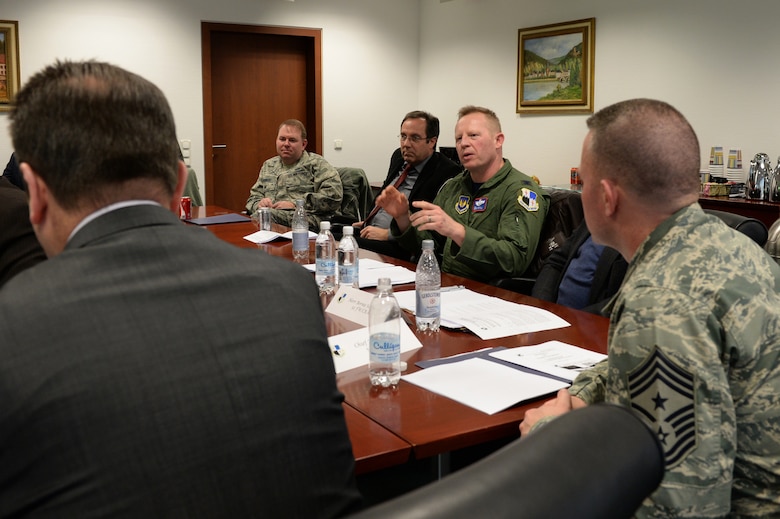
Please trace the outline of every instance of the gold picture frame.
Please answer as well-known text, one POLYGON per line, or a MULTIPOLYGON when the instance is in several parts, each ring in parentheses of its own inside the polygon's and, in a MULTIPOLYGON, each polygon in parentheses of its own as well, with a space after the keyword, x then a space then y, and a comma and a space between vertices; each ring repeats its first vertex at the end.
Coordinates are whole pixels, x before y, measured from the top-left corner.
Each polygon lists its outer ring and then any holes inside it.
POLYGON ((519 114, 533 113, 593 113, 595 45, 595 18, 581 20, 535 27, 518 29, 517 101, 516 110, 519 114))
POLYGON ((20 87, 19 62, 18 21, 0 20, 0 111, 9 111, 15 95, 20 87))

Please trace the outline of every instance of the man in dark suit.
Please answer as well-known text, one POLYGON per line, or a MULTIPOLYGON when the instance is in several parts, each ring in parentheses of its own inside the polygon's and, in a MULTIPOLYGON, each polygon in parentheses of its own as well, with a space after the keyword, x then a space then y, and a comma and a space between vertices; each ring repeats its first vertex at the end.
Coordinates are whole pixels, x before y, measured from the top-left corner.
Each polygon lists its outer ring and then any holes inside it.
POLYGON ((627 269, 627 262, 615 249, 594 243, 584 219, 567 240, 546 259, 532 289, 532 296, 599 315, 609 300, 619 289, 627 269))
POLYGON ((336 517, 360 503, 353 476, 354 463, 328 347, 321 305, 311 276, 297 265, 256 251, 236 248, 180 221, 176 213, 188 170, 178 157, 173 116, 161 91, 140 77, 105 63, 57 63, 32 77, 18 94, 11 118, 11 136, 30 195, 30 220, 50 259, 16 276, 0 293, 0 516, 58 517, 336 517))
MULTIPOLYGON (((405 115, 401 125, 400 146, 392 155, 387 176, 382 186, 382 190, 392 184, 409 198, 410 210, 415 211, 411 203, 419 200, 431 202, 445 182, 462 171, 461 167, 436 150, 440 126, 438 118, 424 111, 413 111, 405 115)), ((410 259, 410 253, 398 245, 390 234, 389 229, 392 218, 386 211, 377 207, 366 220, 355 224, 360 230, 358 241, 360 247, 403 259, 410 259)))
POLYGON ((46 259, 46 255, 38 242, 30 223, 27 196, 22 190, 15 186, 4 177, 0 177, 0 288, 9 280, 22 271, 37 264, 46 259))

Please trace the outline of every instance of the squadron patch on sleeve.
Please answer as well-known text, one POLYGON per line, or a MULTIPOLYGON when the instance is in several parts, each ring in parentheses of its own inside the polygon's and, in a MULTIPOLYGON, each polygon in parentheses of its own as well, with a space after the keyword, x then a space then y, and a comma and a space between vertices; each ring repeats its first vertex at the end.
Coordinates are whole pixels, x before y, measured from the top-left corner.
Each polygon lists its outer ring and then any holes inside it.
POLYGON ((632 408, 636 410, 648 420, 657 434, 665 451, 665 462, 667 469, 672 468, 681 463, 696 447, 696 429, 694 395, 694 375, 680 367, 655 347, 647 359, 627 376, 632 408))
POLYGON ((455 208, 458 214, 464 214, 469 209, 470 201, 470 197, 466 195, 461 195, 457 201, 456 200, 455 208))
POLYGON ((537 199, 537 194, 533 191, 527 188, 522 188, 520 193, 518 196, 517 201, 521 207, 525 208, 528 212, 534 212, 538 211, 539 207, 537 199))

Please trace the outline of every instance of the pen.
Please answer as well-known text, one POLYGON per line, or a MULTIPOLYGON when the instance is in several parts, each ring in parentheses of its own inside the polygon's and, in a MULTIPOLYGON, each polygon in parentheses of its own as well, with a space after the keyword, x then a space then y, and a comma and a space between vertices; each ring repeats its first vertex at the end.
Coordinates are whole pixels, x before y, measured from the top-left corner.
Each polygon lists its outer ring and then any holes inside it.
POLYGON ((446 292, 464 289, 465 287, 462 285, 456 285, 452 286, 444 287, 441 288, 441 292, 446 292))

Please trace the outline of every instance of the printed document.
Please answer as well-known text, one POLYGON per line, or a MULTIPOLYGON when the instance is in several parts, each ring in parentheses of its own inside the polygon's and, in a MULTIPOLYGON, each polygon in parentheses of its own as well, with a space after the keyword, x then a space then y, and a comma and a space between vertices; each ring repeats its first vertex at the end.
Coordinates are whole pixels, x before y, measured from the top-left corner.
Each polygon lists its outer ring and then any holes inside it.
MULTIPOLYGON (((533 306, 518 304, 495 297, 485 295, 463 288, 447 290, 451 287, 443 287, 441 294, 441 322, 443 326, 466 328, 484 340, 565 327, 570 325, 567 321, 548 311, 533 306)), ((396 297, 401 307, 412 312, 415 312, 415 290, 396 292, 396 297)))
POLYGON ((608 357, 606 355, 558 341, 549 341, 538 345, 509 348, 491 352, 489 356, 571 381, 582 371, 590 368, 608 357))

